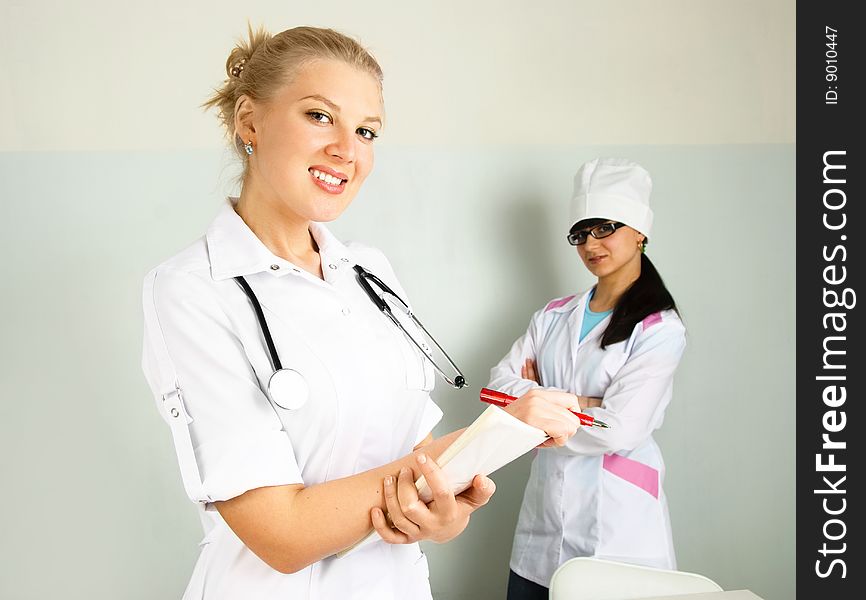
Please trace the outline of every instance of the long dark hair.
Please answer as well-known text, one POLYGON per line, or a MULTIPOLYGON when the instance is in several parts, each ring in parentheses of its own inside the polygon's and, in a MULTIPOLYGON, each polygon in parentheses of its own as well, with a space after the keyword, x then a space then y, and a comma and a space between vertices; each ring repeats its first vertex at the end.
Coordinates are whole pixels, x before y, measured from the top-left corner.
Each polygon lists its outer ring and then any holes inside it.
MULTIPOLYGON (((665 310, 671 309, 679 313, 674 300, 664 283, 659 273, 646 254, 641 253, 640 275, 619 299, 612 313, 610 322, 602 336, 600 344, 602 349, 612 344, 628 339, 638 323, 651 314, 665 310)), ((593 219, 579 222, 571 230, 575 231, 604 222, 607 219, 593 219)))
POLYGON ((660 275, 646 254, 641 254, 641 272, 639 277, 621 296, 614 309, 609 323, 601 339, 601 348, 628 339, 638 323, 651 314, 665 310, 672 309, 679 314, 673 297, 667 289, 660 275))

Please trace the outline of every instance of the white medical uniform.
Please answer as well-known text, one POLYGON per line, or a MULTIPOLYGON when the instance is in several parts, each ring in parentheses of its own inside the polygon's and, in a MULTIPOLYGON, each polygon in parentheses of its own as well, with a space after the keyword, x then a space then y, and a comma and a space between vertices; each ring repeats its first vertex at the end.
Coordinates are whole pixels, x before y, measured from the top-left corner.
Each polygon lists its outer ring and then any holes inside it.
POLYGON ((676 312, 669 310, 651 315, 636 325, 628 339, 600 349, 600 339, 610 320, 609 315, 578 342, 589 292, 579 295, 554 300, 533 315, 528 330, 491 371, 490 387, 519 397, 538 385, 519 376, 526 358, 534 358, 543 387, 562 390, 585 396, 603 398, 603 406, 583 411, 609 424, 611 429, 581 427, 564 447, 540 449, 534 458, 517 525, 510 565, 516 574, 547 587, 556 568, 571 557, 590 556, 671 569, 676 566, 666 499, 662 487, 665 463, 651 433, 661 425, 665 409, 671 399, 673 374, 685 347, 685 330, 676 312))
POLYGON ((402 457, 427 436, 443 414, 428 396, 434 381, 433 370, 399 330, 378 310, 358 283, 352 266, 360 263, 406 299, 385 256, 371 247, 341 244, 322 224, 311 223, 311 232, 319 247, 324 281, 272 254, 234 211, 230 199, 212 223, 204 237, 151 271, 145 279, 143 297, 145 330, 143 367, 161 413, 170 426, 186 492, 199 507, 205 533, 199 558, 183 599, 421 599, 431 599, 426 558, 417 545, 390 545, 379 540, 341 558, 329 557, 293 574, 281 574, 254 555, 231 530, 211 504, 259 487, 293 484, 313 485, 369 470, 402 457), (310 388, 309 400, 299 410, 284 410, 271 403, 265 390, 273 369, 254 309, 233 276, 244 276, 260 301, 283 367, 300 371, 310 388))

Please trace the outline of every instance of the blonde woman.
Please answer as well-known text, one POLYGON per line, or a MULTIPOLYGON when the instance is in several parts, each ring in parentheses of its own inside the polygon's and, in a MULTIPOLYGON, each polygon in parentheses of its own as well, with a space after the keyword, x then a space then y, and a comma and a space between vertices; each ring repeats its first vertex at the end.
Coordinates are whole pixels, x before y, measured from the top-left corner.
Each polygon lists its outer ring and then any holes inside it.
MULTIPOLYGON (((443 414, 430 398, 434 371, 408 338, 373 304, 360 269, 401 298, 406 298, 386 258, 374 247, 340 242, 322 223, 337 219, 356 195, 373 166, 374 146, 383 124, 382 73, 375 59, 354 40, 329 29, 300 27, 272 36, 260 31, 234 49, 226 62, 227 80, 207 104, 217 109, 244 165, 240 197, 228 198, 203 237, 150 272, 144 282, 145 341, 143 367, 161 412, 171 430, 187 495, 198 505, 205 533, 200 555, 184 598, 366 598, 431 598, 426 561, 417 540, 447 541, 464 530, 473 511, 487 502, 495 488, 489 478, 477 476, 468 490, 454 497, 434 460, 458 432, 434 440, 430 432, 443 414), (419 500, 412 482, 422 474, 428 479, 435 499, 427 505, 419 500), (333 555, 355 544, 373 528, 383 538, 338 558, 333 555)), ((563 444, 579 425, 567 409, 579 404, 572 394, 534 392, 508 409, 563 444)))

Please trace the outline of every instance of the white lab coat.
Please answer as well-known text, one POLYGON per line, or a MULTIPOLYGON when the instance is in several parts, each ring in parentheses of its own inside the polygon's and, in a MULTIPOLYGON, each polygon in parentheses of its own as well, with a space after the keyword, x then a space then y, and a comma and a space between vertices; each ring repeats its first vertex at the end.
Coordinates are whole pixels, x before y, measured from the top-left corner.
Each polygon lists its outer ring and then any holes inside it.
POLYGON ((685 347, 685 329, 674 310, 651 315, 636 325, 629 339, 600 349, 600 337, 610 321, 610 315, 593 328, 582 342, 578 341, 589 291, 582 294, 554 300, 533 315, 527 332, 515 342, 510 351, 491 371, 490 387, 519 397, 538 384, 521 378, 521 367, 527 357, 535 360, 543 387, 568 391, 579 395, 604 398, 602 407, 583 411, 609 424, 611 429, 581 427, 564 447, 539 449, 533 461, 515 534, 510 566, 516 574, 547 587, 555 569, 568 559, 579 556, 593 556, 669 569, 676 566, 666 499, 662 487, 665 463, 651 433, 662 424, 664 411, 671 398, 673 374, 685 347))
POLYGON ((342 245, 322 224, 310 224, 320 251, 324 281, 271 254, 234 211, 230 199, 212 223, 205 236, 149 273, 144 281, 144 370, 160 412, 171 428, 186 494, 199 506, 205 537, 184 600, 339 598, 430 599, 427 562, 418 545, 389 545, 380 540, 341 558, 329 557, 293 574, 280 574, 254 555, 229 528, 211 504, 259 487, 302 483, 309 486, 369 470, 404 456, 431 431, 443 414, 428 396, 434 381, 433 371, 402 333, 375 307, 358 283, 352 265, 361 264, 406 298, 387 260, 378 250, 360 245, 342 245), (260 300, 283 366, 300 371, 311 388, 305 406, 291 412, 271 404, 265 391, 273 369, 252 305, 232 277, 243 275, 260 300))

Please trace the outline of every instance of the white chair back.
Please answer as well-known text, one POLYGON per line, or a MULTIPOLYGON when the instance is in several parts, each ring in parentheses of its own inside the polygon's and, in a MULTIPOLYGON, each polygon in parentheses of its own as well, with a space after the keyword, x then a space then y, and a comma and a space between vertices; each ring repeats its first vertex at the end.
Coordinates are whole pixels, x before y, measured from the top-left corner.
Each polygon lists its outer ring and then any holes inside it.
POLYGON ((709 578, 693 573, 660 569, 588 557, 581 557, 568 560, 555 571, 550 584, 550 600, 634 600, 658 596, 723 591, 721 587, 709 578))

